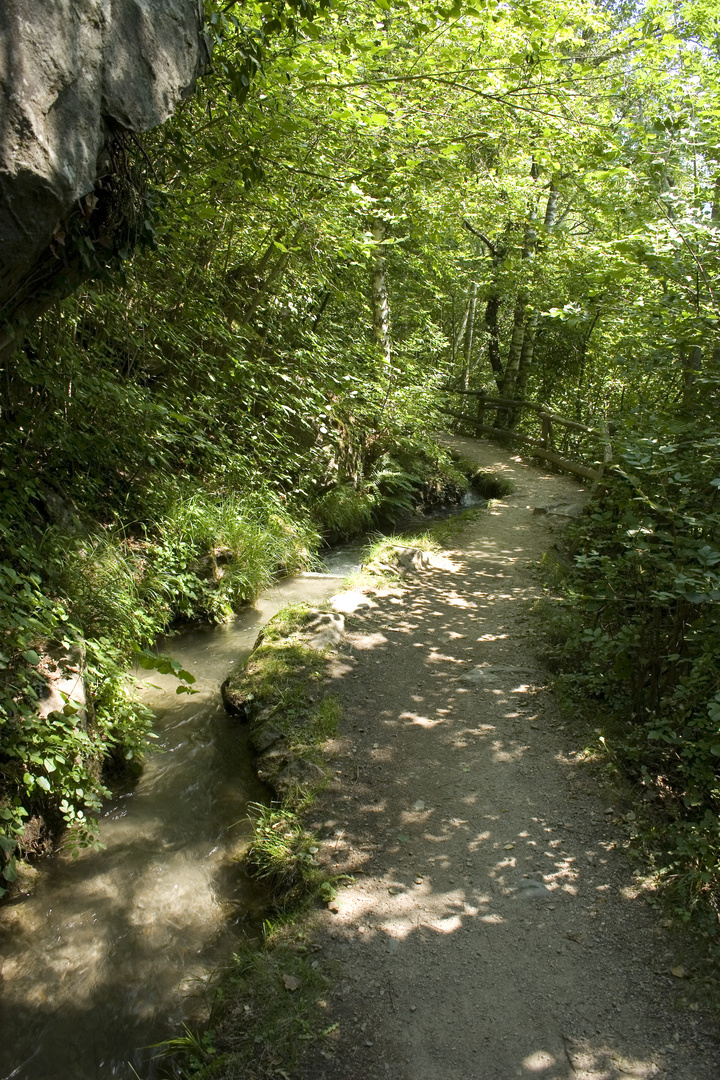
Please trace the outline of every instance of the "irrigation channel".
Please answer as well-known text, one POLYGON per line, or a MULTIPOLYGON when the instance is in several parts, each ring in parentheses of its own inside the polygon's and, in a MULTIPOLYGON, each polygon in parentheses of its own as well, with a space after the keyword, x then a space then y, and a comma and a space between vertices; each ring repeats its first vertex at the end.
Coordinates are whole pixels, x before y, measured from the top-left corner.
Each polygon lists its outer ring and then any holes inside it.
MULTIPOLYGON (((232 666, 246 660, 263 625, 288 603, 317 602, 338 591, 344 578, 358 567, 362 544, 350 544, 327 553, 323 573, 302 574, 280 581, 230 624, 193 629, 165 640, 161 646, 196 676, 195 696, 176 696, 176 680, 153 672, 142 687, 142 698, 156 713, 157 741, 137 781, 114 794, 103 809, 100 831, 105 850, 81 852, 77 859, 62 849, 43 863, 35 888, 0 908, 0 1080, 90 1080, 152 1078, 156 1073, 154 1044, 207 1013, 207 978, 232 951, 233 943, 257 921, 262 897, 238 869, 238 858, 249 841, 248 803, 268 798, 254 773, 243 727, 224 713, 218 688, 232 666)), ((471 496, 464 505, 479 502, 471 496)))

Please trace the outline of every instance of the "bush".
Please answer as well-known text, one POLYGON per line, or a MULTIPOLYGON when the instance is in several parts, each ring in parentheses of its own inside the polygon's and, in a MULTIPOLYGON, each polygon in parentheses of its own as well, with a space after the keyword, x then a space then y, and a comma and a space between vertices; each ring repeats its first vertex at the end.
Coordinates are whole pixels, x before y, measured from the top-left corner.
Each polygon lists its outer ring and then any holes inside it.
POLYGON ((38 559, 46 574, 20 574, 7 563, 0 568, 0 627, 4 644, 0 659, 1 737, 0 764, 0 848, 4 854, 3 879, 14 880, 16 851, 22 848, 26 820, 39 813, 70 828, 70 841, 77 847, 96 842, 96 813, 107 790, 102 781, 103 760, 111 753, 130 760, 141 755, 150 730, 150 713, 136 699, 127 671, 138 649, 142 666, 174 670, 186 684, 195 680, 171 660, 155 657, 148 647, 176 618, 224 619, 270 583, 275 575, 308 566, 318 536, 305 520, 294 518, 275 493, 261 492, 247 498, 197 493, 168 505, 165 517, 148 528, 151 537, 133 537, 116 527, 95 528, 80 536, 54 528, 46 532, 38 559), (69 648, 82 657, 81 671, 90 704, 83 714, 71 700, 43 721, 38 716, 38 699, 47 683, 41 668, 52 656, 66 654, 69 648))
POLYGON ((555 616, 553 652, 566 690, 588 701, 606 717, 606 744, 630 780, 644 787, 649 803, 659 809, 650 815, 652 839, 662 880, 675 892, 677 905, 706 919, 716 935, 720 900, 720 695, 716 661, 720 650, 720 511, 717 451, 720 441, 702 429, 691 427, 635 440, 626 446, 602 493, 574 527, 575 566, 568 571, 564 597, 555 616))

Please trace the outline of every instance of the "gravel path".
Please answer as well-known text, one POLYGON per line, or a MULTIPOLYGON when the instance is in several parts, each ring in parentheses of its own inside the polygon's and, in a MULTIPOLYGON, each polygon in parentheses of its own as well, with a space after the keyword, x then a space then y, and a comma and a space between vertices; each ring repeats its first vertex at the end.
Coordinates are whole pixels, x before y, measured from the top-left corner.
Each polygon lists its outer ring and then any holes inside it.
POLYGON ((297 1074, 309 1080, 507 1080, 518 1077, 564 1080, 637 1080, 655 1076, 683 1080, 719 1080, 720 1051, 692 994, 693 978, 678 978, 676 941, 643 896, 623 849, 628 831, 617 806, 612 813, 593 779, 573 760, 582 743, 558 716, 531 638, 529 605, 539 592, 528 568, 554 541, 561 517, 533 514, 533 508, 581 502, 583 490, 568 478, 548 474, 484 442, 453 439, 466 456, 515 480, 516 492, 494 506, 463 535, 463 550, 448 552, 446 564, 411 576, 403 589, 379 596, 351 622, 350 647, 334 670, 334 685, 346 702, 345 730, 335 747, 335 781, 314 807, 313 823, 323 837, 322 860, 356 878, 319 917, 315 932, 318 962, 334 976, 327 1021, 340 1026, 297 1074))

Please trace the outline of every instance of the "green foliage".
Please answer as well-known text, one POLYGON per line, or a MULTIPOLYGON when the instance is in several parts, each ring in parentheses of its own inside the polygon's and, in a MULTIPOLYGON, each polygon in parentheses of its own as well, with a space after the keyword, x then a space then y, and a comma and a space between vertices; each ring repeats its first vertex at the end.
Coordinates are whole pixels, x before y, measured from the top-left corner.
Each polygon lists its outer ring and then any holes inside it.
POLYGON ((686 417, 682 423, 654 419, 655 434, 628 442, 602 493, 574 529, 575 565, 568 573, 553 632, 561 687, 593 703, 606 719, 605 744, 629 779, 643 788, 650 806, 649 825, 659 870, 683 911, 694 911, 716 937, 720 902, 720 690, 716 660, 720 647, 720 623, 716 617, 720 592, 720 479, 716 476, 720 439, 701 422, 686 417))
POLYGON ((255 804, 251 809, 253 813, 253 838, 247 857, 247 865, 251 874, 267 886, 273 912, 284 914, 295 912, 317 899, 325 899, 329 879, 315 862, 314 855, 318 849, 317 840, 304 826, 298 814, 285 807, 277 809, 255 804))
POLYGON ((0 839, 5 858, 3 878, 14 881, 16 849, 24 850, 23 837, 26 820, 38 812, 63 821, 70 831, 69 842, 74 850, 92 843, 97 844, 95 815, 106 792, 101 777, 102 758, 120 743, 128 756, 144 744, 149 730, 149 713, 134 700, 127 678, 125 653, 103 636, 86 641, 67 601, 51 597, 43 589, 39 575, 21 576, 6 565, 2 570, 4 586, 0 595, 2 625, 6 628, 0 676, 0 734, 0 839), (68 663, 85 685, 92 703, 87 705, 67 694, 64 705, 41 721, 37 707, 47 680, 57 666, 52 656, 59 656, 60 672, 68 663))
MULTIPOLYGON (((630 9, 581 3, 489 5, 381 0, 212 3, 207 6, 213 70, 171 121, 129 154, 129 169, 152 160, 156 187, 143 201, 141 233, 152 242, 130 261, 112 248, 121 269, 46 313, 2 366, 3 410, 0 431, 0 613, 3 710, 0 793, 6 878, 26 816, 52 806, 73 825, 87 820, 102 793, 98 762, 108 747, 138 754, 149 722, 132 698, 124 673, 136 646, 147 661, 154 637, 178 618, 224 618, 280 573, 308 565, 317 541, 396 523, 418 508, 456 500, 466 484, 432 442, 443 387, 509 389, 583 422, 659 414, 660 444, 627 446, 608 493, 578 540, 577 602, 586 614, 565 647, 587 692, 631 719, 636 769, 657 769, 682 827, 711 836, 702 814, 715 811, 716 693, 712 675, 716 578, 715 480, 718 344, 718 29, 703 0, 630 9), (78 647, 94 707, 85 727, 68 712, 44 725, 33 720, 46 655, 78 647), (386 280, 393 334, 389 359, 380 353, 373 333, 374 277, 381 269, 386 280)), ((598 445, 566 429, 555 433, 557 451, 595 456, 598 445)), ((274 662, 282 684, 282 666, 314 661, 288 654, 274 662)), ((103 261, 89 242, 87 265, 103 261)))
POLYGON ((294 1068, 308 1044, 328 1037, 333 1029, 322 1020, 328 982, 313 963, 308 947, 300 940, 290 941, 279 932, 261 948, 249 943, 239 948, 221 977, 209 1028, 201 1036, 186 1029, 183 1034, 162 1044, 161 1056, 168 1059, 172 1069, 168 1074, 198 1080, 235 1080, 239 1078, 277 1075, 294 1068))
POLYGON ((356 490, 351 484, 345 483, 336 486, 328 491, 316 501, 313 507, 313 513, 323 534, 330 540, 337 540, 359 534, 367 530, 373 521, 374 500, 369 492, 356 490))
POLYGON ((319 498, 313 505, 313 514, 327 541, 335 541, 367 531, 371 526, 390 527, 424 508, 430 509, 459 501, 467 486, 467 480, 452 464, 448 455, 435 444, 417 435, 413 438, 401 429, 384 432, 369 449, 366 460, 366 474, 357 487, 347 482, 338 484, 319 498), (383 451, 382 446, 391 444, 394 449, 383 451))
POLYGON ((290 573, 308 568, 319 539, 311 526, 298 515, 291 515, 276 494, 258 490, 253 496, 244 498, 233 493, 217 499, 198 493, 175 504, 162 525, 157 541, 148 547, 152 565, 145 589, 164 593, 172 614, 189 618, 226 619, 243 603, 253 599, 280 573, 290 573))
POLYGON ((126 672, 133 658, 143 667, 176 673, 179 693, 192 693, 193 675, 170 658, 159 656, 149 649, 155 637, 178 618, 225 618, 281 573, 307 566, 317 535, 303 519, 290 513, 275 493, 258 491, 253 499, 230 496, 220 498, 198 493, 168 504, 165 517, 148 524, 150 533, 141 538, 110 527, 70 535, 55 527, 46 531, 37 562, 45 567, 46 582, 36 572, 23 576, 7 564, 0 569, 0 623, 5 629, 0 686, 2 698, 2 750, 0 754, 0 808, 5 880, 13 880, 17 845, 22 849, 24 822, 33 814, 42 813, 49 822, 62 820, 70 830, 69 841, 75 848, 97 841, 96 814, 107 791, 102 781, 103 760, 112 753, 126 760, 141 757, 150 731, 150 714, 135 698, 126 672), (72 654, 89 703, 84 709, 73 699, 41 721, 36 710, 55 656, 62 657, 72 654))

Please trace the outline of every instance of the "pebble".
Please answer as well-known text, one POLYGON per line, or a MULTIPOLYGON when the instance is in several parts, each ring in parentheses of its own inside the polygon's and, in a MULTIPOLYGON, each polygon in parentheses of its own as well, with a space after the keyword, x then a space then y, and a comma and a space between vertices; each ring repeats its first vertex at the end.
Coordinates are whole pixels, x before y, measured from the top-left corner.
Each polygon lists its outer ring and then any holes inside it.
POLYGON ((516 895, 520 898, 538 898, 552 896, 551 892, 544 883, 535 879, 526 879, 518 884, 516 891, 516 895))

